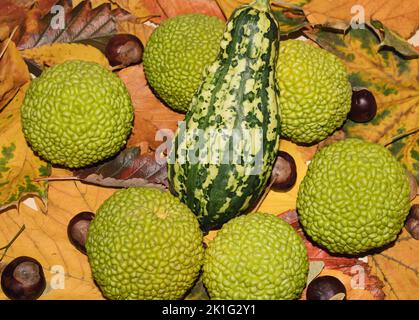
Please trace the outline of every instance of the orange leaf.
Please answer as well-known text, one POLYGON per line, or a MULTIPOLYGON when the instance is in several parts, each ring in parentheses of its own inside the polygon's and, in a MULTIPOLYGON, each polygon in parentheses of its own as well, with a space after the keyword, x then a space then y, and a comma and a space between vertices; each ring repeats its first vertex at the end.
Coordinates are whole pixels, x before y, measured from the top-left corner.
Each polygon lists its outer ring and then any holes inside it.
POLYGON ((138 65, 123 69, 119 73, 120 78, 123 80, 129 91, 135 108, 135 123, 133 132, 128 142, 128 146, 137 146, 142 142, 147 142, 149 146, 153 149, 157 148, 162 142, 155 139, 156 133, 159 129, 168 129, 174 132, 176 130, 178 121, 182 121, 185 115, 175 112, 163 104, 152 92, 146 81, 142 65, 138 65))
POLYGON ((177 15, 193 13, 200 13, 212 16, 215 16, 223 20, 226 20, 220 8, 215 0, 202 0, 198 1, 194 0, 157 0, 157 1, 165 15, 168 17, 172 17, 177 15))
POLYGON ((351 9, 354 8, 354 12, 358 12, 359 8, 363 8, 365 15, 365 22, 369 22, 371 19, 380 21, 387 27, 395 31, 406 39, 413 35, 418 28, 419 2, 408 0, 377 0, 373 1, 367 0, 311 0, 308 4, 303 7, 309 21, 314 24, 319 24, 336 25, 344 22, 347 26, 356 13, 351 13, 351 9))
POLYGON ((0 53, 3 52, 2 57, 0 54, 0 110, 12 99, 17 92, 21 86, 30 80, 29 76, 29 72, 27 66, 23 60, 16 47, 13 41, 10 41, 10 39, 6 39, 0 46, 0 53))

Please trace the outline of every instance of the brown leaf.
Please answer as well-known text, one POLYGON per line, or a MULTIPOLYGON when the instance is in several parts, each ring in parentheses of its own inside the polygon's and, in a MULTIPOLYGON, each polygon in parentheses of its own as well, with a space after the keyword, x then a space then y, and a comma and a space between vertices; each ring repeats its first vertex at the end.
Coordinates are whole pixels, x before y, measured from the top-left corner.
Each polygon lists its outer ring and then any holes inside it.
POLYGON ((103 49, 109 37, 116 33, 116 28, 115 15, 120 14, 120 10, 111 10, 110 4, 106 3, 92 9, 92 5, 90 1, 84 1, 74 8, 73 8, 71 0, 62 0, 56 3, 64 8, 64 29, 60 26, 56 24, 60 16, 56 13, 49 13, 43 17, 41 12, 34 10, 29 13, 26 19, 25 27, 25 31, 18 43, 18 47, 20 50, 36 47, 57 42, 79 42, 93 45, 101 49, 103 49))
POLYGON ((117 187, 146 186, 158 186, 163 187, 168 185, 167 178, 167 168, 165 162, 161 163, 157 162, 154 153, 141 154, 140 148, 129 148, 124 150, 117 156, 113 159, 97 166, 92 167, 75 171, 74 175, 81 180, 87 182, 105 186, 117 187))
POLYGON ((307 17, 312 24, 328 25, 333 26, 340 24, 349 25, 354 15, 350 10, 355 5, 364 7, 365 17, 365 22, 369 22, 371 19, 380 21, 386 26, 400 34, 403 38, 407 39, 413 35, 418 28, 419 2, 408 0, 377 0, 373 1, 367 0, 312 0, 303 7, 307 17))
POLYGON ((18 51, 13 41, 10 41, 10 39, 6 39, 3 43, 0 43, 0 53, 4 52, 0 57, 0 110, 13 98, 19 89, 23 85, 30 80, 28 69, 26 65, 18 51))
POLYGON ((176 112, 163 104, 152 92, 146 81, 142 65, 138 65, 123 69, 118 73, 120 78, 123 80, 129 91, 135 110, 135 122, 133 132, 128 142, 128 146, 138 146, 143 142, 147 142, 150 148, 154 150, 163 142, 156 140, 156 134, 159 129, 166 129, 174 133, 177 128, 178 122, 184 120, 184 115, 176 112))

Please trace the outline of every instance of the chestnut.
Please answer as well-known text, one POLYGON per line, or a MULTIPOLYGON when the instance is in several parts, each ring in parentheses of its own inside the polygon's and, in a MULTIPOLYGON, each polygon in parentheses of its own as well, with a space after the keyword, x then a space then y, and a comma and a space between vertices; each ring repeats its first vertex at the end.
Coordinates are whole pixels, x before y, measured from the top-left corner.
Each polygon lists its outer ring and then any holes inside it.
POLYGON ((277 190, 286 190, 290 188, 295 184, 297 176, 296 164, 294 159, 291 155, 284 151, 279 151, 277 157, 276 161, 273 168, 271 179, 272 189, 277 190))
POLYGON ((419 204, 414 204, 411 208, 408 216, 405 223, 405 227, 406 229, 414 239, 419 240, 419 204))
POLYGON ((357 122, 367 122, 373 119, 377 112, 377 106, 376 101, 373 94, 369 90, 362 88, 357 88, 355 87, 352 94, 351 107, 348 117, 351 120, 357 122))
POLYGON ((33 300, 39 298, 46 288, 46 281, 42 266, 36 259, 25 256, 20 256, 9 263, 2 272, 1 279, 1 286, 3 291, 7 297, 13 300, 33 300))
POLYGON ((83 211, 74 216, 70 221, 68 225, 67 230, 68 237, 70 241, 78 250, 84 254, 86 254, 86 250, 85 245, 89 226, 95 215, 91 212, 83 211))
POLYGON ((307 300, 329 300, 336 295, 340 293, 345 294, 345 300, 346 298, 346 289, 341 281, 335 277, 331 276, 321 276, 316 278, 311 282, 309 284, 307 288, 307 300))
POLYGON ((128 66, 134 64, 140 63, 142 59, 144 48, 140 40, 136 36, 129 34, 117 34, 110 38, 105 49, 105 54, 108 59, 111 66, 128 66))

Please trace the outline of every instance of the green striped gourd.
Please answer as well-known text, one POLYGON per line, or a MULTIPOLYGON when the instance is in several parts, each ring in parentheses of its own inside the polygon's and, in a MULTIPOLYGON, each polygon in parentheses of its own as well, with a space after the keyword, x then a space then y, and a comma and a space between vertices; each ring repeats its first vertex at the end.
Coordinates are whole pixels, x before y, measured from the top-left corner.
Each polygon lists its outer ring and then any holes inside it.
POLYGON ((168 175, 171 191, 183 201, 197 216, 204 231, 218 227, 232 218, 246 211, 257 203, 271 173, 278 149, 280 126, 278 95, 275 78, 275 73, 279 42, 279 31, 278 26, 270 10, 269 0, 256 0, 250 4, 237 8, 227 23, 217 58, 204 72, 203 82, 195 94, 185 121, 183 130, 179 127, 174 138, 168 164, 168 175), (217 144, 213 135, 222 131, 228 135, 217 144), (201 161, 183 156, 185 151, 192 157, 199 156, 201 161), (192 138, 198 131, 201 135, 198 141, 192 138), (249 139, 249 134, 253 134, 253 144, 249 139), (206 152, 210 152, 215 158, 211 158, 206 152))

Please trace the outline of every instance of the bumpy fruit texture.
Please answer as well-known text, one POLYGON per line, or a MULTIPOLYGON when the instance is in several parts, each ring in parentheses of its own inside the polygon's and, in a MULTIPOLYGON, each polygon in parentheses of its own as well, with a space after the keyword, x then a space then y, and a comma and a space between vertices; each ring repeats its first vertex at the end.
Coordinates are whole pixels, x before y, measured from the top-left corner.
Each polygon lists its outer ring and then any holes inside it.
POLYGON ((282 135, 297 143, 313 143, 324 139, 343 124, 350 109, 352 92, 347 73, 342 62, 332 54, 322 49, 316 48, 302 41, 294 40, 281 42, 277 68, 277 80, 280 91, 280 103, 282 126, 282 135))
POLYGON ((299 297, 305 285, 308 271, 308 260, 306 248, 301 238, 289 224, 275 216, 263 213, 252 213, 234 219, 225 224, 208 247, 205 254, 204 263, 203 281, 212 299, 295 299, 299 297))
POLYGON ((193 95, 198 88, 202 80, 202 75, 205 68, 208 65, 216 58, 218 51, 224 28, 224 23, 217 18, 208 16, 201 14, 188 14, 174 17, 163 22, 152 34, 146 46, 143 58, 145 72, 148 82, 162 100, 167 103, 170 107, 178 111, 186 112, 192 99, 193 95))
POLYGON ((387 149, 379 145, 357 139, 347 139, 328 146, 320 150, 315 156, 309 166, 308 171, 301 184, 298 195, 297 204, 300 222, 307 233, 314 241, 328 249, 331 253, 349 254, 353 255, 365 252, 371 249, 378 248, 395 240, 402 227, 409 210, 409 182, 404 168, 387 149))
POLYGON ((130 96, 123 82, 114 74, 98 64, 91 62, 72 60, 50 68, 43 72, 39 78, 33 80, 26 94, 21 111, 22 126, 25 137, 34 151, 51 163, 73 168, 86 166, 105 159, 115 154, 124 146, 131 131, 134 114, 130 96))
POLYGON ((129 188, 117 192, 104 202, 97 212, 89 228, 86 247, 94 278, 105 296, 111 299, 180 299, 192 285, 197 277, 202 264, 204 251, 202 241, 202 236, 197 219, 189 209, 170 193, 151 188, 129 188))

